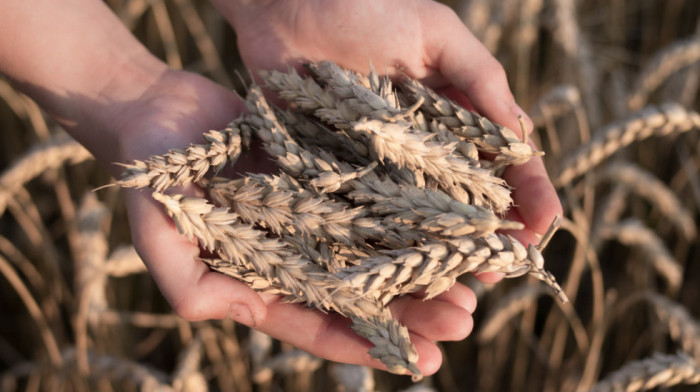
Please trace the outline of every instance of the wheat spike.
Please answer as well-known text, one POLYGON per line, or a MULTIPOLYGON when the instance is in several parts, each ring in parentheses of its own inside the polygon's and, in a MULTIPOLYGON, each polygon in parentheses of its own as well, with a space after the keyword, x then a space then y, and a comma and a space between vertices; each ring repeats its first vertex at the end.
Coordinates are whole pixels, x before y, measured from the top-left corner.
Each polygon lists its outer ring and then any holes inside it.
POLYGON ((284 173, 278 176, 253 175, 237 180, 214 180, 209 185, 210 195, 217 204, 227 206, 246 222, 255 223, 277 235, 298 235, 341 242, 347 244, 359 244, 369 239, 399 246, 406 245, 401 234, 385 227, 379 219, 369 216, 367 211, 313 192, 303 188, 301 184, 284 173))
POLYGON ((603 227, 601 235, 604 238, 614 238, 626 245, 639 247, 647 257, 654 268, 666 281, 672 293, 677 293, 680 288, 683 281, 683 268, 673 256, 663 243, 656 233, 649 229, 641 222, 634 218, 630 218, 611 227, 603 227))
POLYGON ((354 190, 348 193, 347 197, 357 204, 366 206, 374 213, 402 225, 410 225, 434 234, 449 237, 457 237, 469 234, 475 236, 483 236, 501 229, 509 229, 518 230, 523 228, 520 223, 501 219, 491 211, 483 207, 463 203, 438 190, 433 190, 398 184, 386 178, 381 178, 373 173, 369 173, 361 178, 350 183, 354 190))
POLYGON ((700 323, 691 315, 686 307, 679 303, 675 302, 668 298, 659 294, 651 292, 645 292, 644 297, 653 307, 660 320, 667 325, 671 338, 680 344, 681 348, 695 359, 700 361, 700 323))
POLYGON ((150 187, 159 192, 163 192, 172 187, 186 185, 200 180, 213 168, 215 172, 219 171, 229 162, 234 165, 242 150, 242 139, 239 121, 234 121, 225 130, 211 130, 203 135, 206 144, 192 144, 185 149, 174 149, 163 155, 155 155, 144 161, 137 160, 128 165, 124 165, 126 170, 119 182, 120 186, 134 188, 150 187))
POLYGON ((663 136, 675 133, 676 134, 700 128, 700 114, 672 103, 659 106, 649 106, 637 113, 619 122, 612 123, 603 129, 587 144, 580 148, 562 164, 563 168, 555 179, 554 184, 559 187, 569 183, 575 178, 589 170, 622 148, 627 146, 634 142, 643 140, 653 135, 658 136, 663 136))
MULTIPOLYGON (((418 173, 424 173, 436 179, 446 191, 459 200, 469 203, 469 194, 473 198, 473 202, 493 207, 500 212, 506 211, 511 202, 503 181, 490 175, 488 171, 472 165, 472 161, 456 158, 453 153, 454 147, 446 144, 426 141, 430 134, 413 130, 411 122, 395 120, 409 116, 414 109, 402 111, 369 89, 358 84, 355 74, 347 72, 328 62, 322 62, 311 67, 330 85, 326 95, 337 98, 333 107, 319 107, 311 111, 322 120, 337 127, 348 131, 347 135, 368 146, 369 158, 383 162, 387 160, 395 164, 400 168, 407 168, 418 173), (463 191, 462 187, 469 191, 468 195, 463 191), (341 110, 335 107, 347 108, 341 110)), ((284 77, 276 72, 268 75, 268 84, 280 88, 290 88, 295 85, 300 88, 294 96, 301 97, 306 90, 300 84, 298 75, 292 74, 293 81, 283 84, 273 82, 284 77)), ((331 98, 313 100, 317 103, 329 102, 331 98)), ((306 108, 308 104, 304 101, 298 104, 306 108)), ((285 97, 291 95, 280 92, 281 96, 285 97)), ((320 91, 321 87, 317 85, 314 91, 320 91)))
POLYGON ((462 202, 488 207, 499 213, 505 212, 512 202, 507 186, 502 179, 492 176, 489 171, 482 168, 472 166, 468 160, 461 159, 453 153, 453 148, 439 143, 425 141, 429 134, 408 131, 411 125, 407 123, 387 123, 376 120, 362 120, 355 123, 351 135, 358 134, 364 137, 371 150, 370 157, 378 160, 383 163, 387 160, 395 164, 400 168, 407 168, 418 173, 423 173, 437 180, 443 190, 462 202))
POLYGON ((35 146, 21 158, 10 167, 0 174, 0 215, 4 212, 7 206, 7 200, 12 197, 14 193, 26 183, 44 172, 53 168, 57 168, 66 163, 77 164, 93 157, 86 149, 73 139, 65 135, 58 135, 42 143, 35 146))
POLYGON ((602 177, 612 183, 623 185, 628 188, 634 193, 644 198, 658 208, 661 214, 673 222, 687 240, 692 240, 696 235, 695 221, 692 218, 692 213, 684 207, 678 197, 669 187, 654 176, 637 165, 619 162, 607 166, 603 169, 602 177))
POLYGON ((681 384, 692 385, 700 383, 700 368, 693 359, 683 352, 679 352, 675 354, 666 354, 656 353, 652 357, 637 361, 630 362, 595 385, 591 392, 622 391, 626 392, 645 391, 657 388, 668 388, 681 384))
POLYGON ((679 70, 693 64, 700 60, 700 39, 697 35, 690 38, 680 40, 662 49, 651 58, 644 66, 637 77, 634 87, 628 98, 628 110, 635 111, 639 109, 647 103, 648 96, 670 76, 679 70))
POLYGON ((518 277, 527 273, 547 283, 561 300, 566 302, 566 297, 552 275, 543 269, 543 260, 539 251, 532 245, 527 249, 511 236, 500 234, 491 234, 481 238, 471 238, 467 236, 447 239, 442 242, 429 242, 424 245, 391 251, 386 251, 384 256, 373 257, 339 271, 336 275, 350 286, 359 289, 366 294, 378 297, 386 304, 395 296, 426 289, 426 299, 430 299, 452 287, 459 276, 465 273, 502 272, 507 277, 518 277))
POLYGON ((441 124, 445 126, 461 138, 474 143, 479 150, 487 153, 496 154, 495 163, 501 165, 515 165, 525 163, 533 156, 542 154, 531 148, 529 144, 525 143, 510 129, 492 122, 486 118, 463 108, 456 103, 439 95, 435 92, 417 81, 409 79, 404 79, 400 86, 408 95, 413 96, 412 101, 422 101, 422 108, 424 112, 441 124))

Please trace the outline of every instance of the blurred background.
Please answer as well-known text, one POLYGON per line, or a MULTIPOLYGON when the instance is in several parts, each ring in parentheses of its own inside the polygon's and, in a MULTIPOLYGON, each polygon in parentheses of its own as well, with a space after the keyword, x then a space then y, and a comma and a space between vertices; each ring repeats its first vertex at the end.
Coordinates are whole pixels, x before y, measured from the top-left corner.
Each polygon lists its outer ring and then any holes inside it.
MULTIPOLYGON (((487 287, 466 276, 462 279, 480 296, 473 335, 463 341, 442 344, 445 356, 441 371, 416 386, 406 377, 323 361, 229 321, 187 323, 173 314, 132 248, 122 199, 117 187, 94 190, 113 179, 32 102, 0 77, 0 390, 5 391, 477 391, 551 391, 620 390, 644 390, 666 385, 673 391, 700 390, 700 246, 698 240, 700 201, 700 116, 700 3, 696 0, 456 0, 447 2, 504 66, 516 98, 537 125, 533 136, 546 153, 545 161, 566 209, 564 222, 544 253, 547 267, 561 283, 572 302, 561 305, 539 282, 520 277, 487 287)), ((206 0, 108 0, 113 10, 147 47, 173 67, 200 73, 230 88, 243 89, 236 72, 246 73, 236 51, 234 32, 206 0)))

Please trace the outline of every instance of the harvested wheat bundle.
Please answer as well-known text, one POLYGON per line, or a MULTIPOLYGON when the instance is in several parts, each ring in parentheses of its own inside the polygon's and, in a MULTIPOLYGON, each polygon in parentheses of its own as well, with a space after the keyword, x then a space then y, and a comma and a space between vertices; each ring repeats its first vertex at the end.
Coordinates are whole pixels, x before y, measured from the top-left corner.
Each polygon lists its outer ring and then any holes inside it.
POLYGON ((249 113, 237 119, 224 131, 208 131, 204 143, 130 164, 120 186, 154 188, 153 198, 161 202, 181 233, 216 255, 204 261, 210 268, 243 281, 255 290, 284 296, 287 301, 304 303, 325 312, 334 311, 351 319, 354 331, 374 344, 369 354, 381 360, 392 373, 411 373, 419 380, 418 356, 405 327, 396 322, 386 306, 394 297, 426 289, 426 300, 450 289, 462 273, 496 271, 513 278, 527 273, 547 283, 564 302, 566 298, 552 275, 544 270, 544 261, 540 252, 550 235, 538 246, 525 247, 508 235, 495 233, 501 229, 521 230, 524 225, 499 217, 512 203, 506 182, 493 174, 496 167, 522 163, 538 153, 511 131, 459 107, 414 81, 404 81, 405 92, 393 90, 391 81, 372 72, 369 77, 344 70, 329 62, 310 65, 315 77, 302 78, 297 73, 264 73, 267 83, 293 104, 288 112, 271 108, 257 86, 250 87, 246 101, 249 113), (282 171, 274 175, 250 174, 240 179, 204 178, 210 168, 217 172, 227 162, 237 159, 246 136, 252 132, 262 140, 264 149, 276 160, 282 171), (213 204, 206 199, 163 194, 168 188, 193 182, 208 189, 213 204), (495 155, 496 165, 479 160, 479 152, 495 155))

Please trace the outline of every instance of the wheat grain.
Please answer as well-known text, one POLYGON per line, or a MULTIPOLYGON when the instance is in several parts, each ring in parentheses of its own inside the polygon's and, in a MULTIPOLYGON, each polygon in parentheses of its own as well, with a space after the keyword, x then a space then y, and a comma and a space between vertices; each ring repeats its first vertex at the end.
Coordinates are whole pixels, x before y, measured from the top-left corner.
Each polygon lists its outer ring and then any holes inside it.
POLYGON ((652 357, 637 361, 630 362, 595 385, 591 392, 623 391, 627 392, 644 391, 659 388, 669 388, 680 384, 693 385, 700 383, 700 369, 695 361, 685 353, 679 352, 675 354, 666 354, 656 353, 652 357))

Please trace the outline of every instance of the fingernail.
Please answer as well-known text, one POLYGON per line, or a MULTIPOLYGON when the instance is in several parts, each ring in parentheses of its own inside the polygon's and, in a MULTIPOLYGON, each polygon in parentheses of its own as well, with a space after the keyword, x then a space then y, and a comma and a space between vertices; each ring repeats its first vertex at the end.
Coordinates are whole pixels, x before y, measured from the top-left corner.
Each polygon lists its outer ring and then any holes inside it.
POLYGON ((256 318, 253 314, 248 306, 241 303, 235 302, 230 304, 228 317, 234 321, 254 328, 257 324, 256 318))

